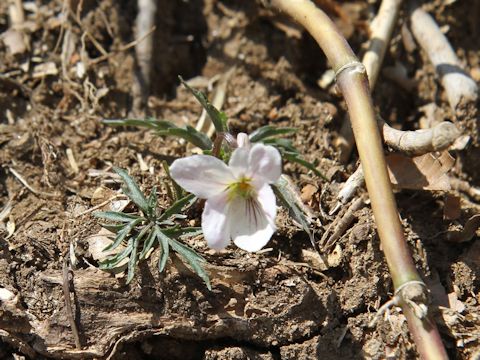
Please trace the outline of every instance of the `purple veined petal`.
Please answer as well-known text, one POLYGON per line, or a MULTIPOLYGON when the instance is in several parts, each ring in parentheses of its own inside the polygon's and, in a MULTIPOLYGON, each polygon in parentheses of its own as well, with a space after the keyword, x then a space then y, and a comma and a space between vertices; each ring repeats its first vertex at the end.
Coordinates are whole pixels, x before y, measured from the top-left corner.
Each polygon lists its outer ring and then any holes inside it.
POLYGON ((230 242, 230 220, 228 216, 228 209, 229 205, 228 200, 228 194, 225 192, 210 198, 206 201, 203 213, 202 214, 202 228, 205 240, 206 240, 209 247, 216 250, 220 250, 226 247, 230 242))
POLYGON ((230 219, 230 234, 235 244, 242 249, 250 252, 254 252, 263 248, 269 241, 275 230, 269 218, 271 214, 267 214, 262 206, 256 198, 245 199, 241 197, 237 197, 230 203, 228 215, 230 219))
POLYGON ((186 190, 194 194, 200 198, 206 199, 216 195, 224 191, 227 186, 235 180, 234 174, 224 162, 212 156, 206 155, 194 155, 188 157, 175 160, 170 168, 170 173, 173 180, 186 190))
POLYGON ((265 183, 273 183, 277 181, 281 175, 282 169, 282 161, 281 156, 278 150, 272 146, 267 146, 258 142, 251 149, 248 160, 248 173, 252 178, 256 184, 257 188, 261 187, 265 183))
POLYGON ((248 161, 249 157, 250 149, 249 147, 240 147, 234 150, 229 161, 229 166, 231 170, 234 174, 237 179, 245 175, 247 171, 248 167, 248 161))

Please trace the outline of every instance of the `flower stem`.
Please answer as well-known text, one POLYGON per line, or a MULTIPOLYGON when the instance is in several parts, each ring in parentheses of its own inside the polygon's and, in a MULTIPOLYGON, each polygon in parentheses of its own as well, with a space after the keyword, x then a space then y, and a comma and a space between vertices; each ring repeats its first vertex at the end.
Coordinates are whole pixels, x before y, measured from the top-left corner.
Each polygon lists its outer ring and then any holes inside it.
POLYGON ((410 282, 418 287, 422 281, 416 269, 406 243, 387 170, 380 133, 376 121, 365 67, 360 63, 347 42, 327 15, 313 4, 310 0, 270 0, 263 3, 275 7, 289 15, 306 28, 315 39, 326 55, 336 74, 338 85, 343 94, 348 107, 353 130, 365 177, 366 184, 384 253, 391 273, 395 289, 399 290, 400 304, 409 324, 410 330, 416 343, 418 351, 424 359, 448 359, 437 329, 435 323, 411 309, 412 304, 417 308, 426 307, 428 296, 426 287, 420 287, 421 296, 405 298, 409 291, 405 291, 410 282))

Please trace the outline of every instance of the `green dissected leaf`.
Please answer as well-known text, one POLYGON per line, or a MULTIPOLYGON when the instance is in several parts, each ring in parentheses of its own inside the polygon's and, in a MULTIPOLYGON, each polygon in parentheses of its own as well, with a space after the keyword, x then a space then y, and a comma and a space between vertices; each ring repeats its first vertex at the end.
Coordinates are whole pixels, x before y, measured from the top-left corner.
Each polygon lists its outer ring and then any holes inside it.
POLYGON ((117 233, 125 227, 125 224, 100 224, 101 226, 110 231, 114 233, 117 233))
POLYGON ((153 118, 146 118, 144 119, 106 119, 102 120, 102 124, 103 123, 110 126, 127 126, 144 127, 156 130, 164 130, 169 128, 176 127, 173 123, 167 121, 161 120, 157 120, 153 118))
POLYGON ((287 151, 295 153, 298 153, 298 151, 293 145, 292 141, 288 139, 280 138, 271 138, 269 139, 265 139, 263 142, 264 144, 269 145, 275 146, 279 151, 287 151))
POLYGON ((325 180, 328 181, 328 180, 325 175, 322 174, 316 167, 313 163, 309 162, 304 159, 297 153, 293 153, 285 151, 284 153, 283 151, 283 157, 287 160, 291 162, 294 162, 299 164, 314 172, 317 176, 319 176, 325 180))
POLYGON ((130 283, 134 276, 137 262, 137 255, 138 245, 140 240, 140 236, 136 236, 138 237, 135 237, 133 242, 132 249, 128 263, 127 281, 125 282, 128 284, 130 283))
POLYGON ((182 198, 183 193, 183 189, 174 181, 170 174, 170 171, 168 163, 166 161, 162 161, 162 165, 166 173, 172 184, 173 190, 175 194, 175 198, 172 192, 168 186, 167 187, 167 192, 170 192, 170 198, 174 201, 179 199, 182 198))
POLYGON ((201 264, 206 260, 194 251, 188 247, 175 240, 176 239, 169 238, 169 242, 171 247, 187 261, 198 276, 203 279, 209 290, 211 290, 211 286, 208 274, 207 273, 201 264))
POLYGON ((181 238, 188 237, 186 236, 191 237, 199 235, 203 233, 201 227, 181 227, 177 226, 177 227, 168 228, 166 229, 162 229, 162 231, 166 236, 177 238, 177 237, 181 238))
POLYGON ((203 133, 198 131, 194 128, 188 125, 184 128, 177 127, 171 128, 164 130, 158 132, 159 135, 167 135, 179 137, 184 139, 203 150, 208 150, 212 148, 213 144, 207 135, 203 133))
POLYGON ((124 182, 125 186, 123 188, 124 193, 146 214, 150 213, 149 212, 149 208, 147 200, 132 177, 130 177, 126 171, 122 169, 115 167, 114 169, 117 174, 121 177, 124 182))
POLYGON ((156 238, 158 239, 161 249, 161 256, 159 260, 158 266, 159 268, 159 272, 163 272, 167 262, 169 254, 169 242, 170 240, 168 236, 163 233, 161 229, 157 226, 156 225, 155 232, 156 238))
POLYGON ((249 135, 249 138, 251 142, 258 142, 270 137, 273 137, 281 135, 289 134, 293 133, 297 131, 297 129, 288 127, 275 127, 268 125, 259 128, 253 132, 249 135))
POLYGON ((314 238, 312 233, 310 229, 310 221, 304 211, 302 211, 301 206, 298 202, 301 201, 295 193, 293 189, 291 189, 289 184, 285 177, 281 176, 280 178, 272 187, 276 196, 287 209, 294 220, 301 225, 302 229, 307 233, 313 246, 315 247, 314 238))
POLYGON ((196 197, 192 194, 188 194, 188 195, 178 200, 174 203, 167 209, 163 212, 163 213, 157 220, 157 222, 162 222, 160 221, 166 220, 172 216, 179 213, 187 204, 190 206, 196 201, 196 197))
POLYGON ((95 212, 94 211, 93 216, 100 218, 117 222, 129 222, 133 220, 141 218, 141 217, 137 215, 127 214, 120 212, 110 211, 106 211, 104 212, 95 212))
POLYGON ((213 123, 217 133, 228 132, 227 117, 225 113, 221 112, 212 105, 207 98, 204 93, 198 90, 191 87, 185 82, 181 76, 178 77, 182 83, 196 98, 205 109, 207 112, 213 123))
POLYGON ((134 238, 130 238, 128 243, 125 249, 120 253, 105 260, 101 262, 99 268, 102 269, 106 270, 114 268, 124 259, 128 256, 129 256, 132 251, 133 248, 134 238))
POLYGON ((148 199, 148 207, 150 211, 150 213, 148 214, 150 218, 154 217, 156 214, 157 200, 158 202, 157 189, 155 185, 152 190, 148 199))
POLYGON ((143 219, 135 219, 128 224, 122 229, 118 231, 115 239, 113 243, 107 246, 103 251, 107 251, 112 250, 118 247, 124 240, 128 234, 132 231, 135 226, 139 224, 142 220, 143 219))
POLYGON ((148 253, 154 244, 155 242, 156 237, 155 230, 152 230, 148 235, 147 239, 145 240, 143 244, 143 248, 139 256, 140 261, 141 260, 145 259, 148 253))
POLYGON ((265 139, 263 144, 271 145, 277 148, 280 152, 283 158, 291 162, 297 163, 314 172, 318 176, 322 177, 325 181, 327 178, 318 170, 314 164, 302 158, 302 157, 296 148, 292 144, 291 140, 278 138, 274 138, 272 139, 265 139))

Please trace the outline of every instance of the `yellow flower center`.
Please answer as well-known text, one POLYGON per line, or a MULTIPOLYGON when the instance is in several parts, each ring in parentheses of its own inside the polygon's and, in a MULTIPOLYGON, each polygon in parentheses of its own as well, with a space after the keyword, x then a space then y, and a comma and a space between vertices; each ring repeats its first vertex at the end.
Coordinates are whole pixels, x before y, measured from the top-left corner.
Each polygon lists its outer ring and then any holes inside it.
POLYGON ((237 181, 228 185, 228 196, 230 200, 234 199, 236 197, 241 197, 245 199, 251 198, 254 192, 254 189, 251 183, 251 179, 250 178, 242 177, 237 181))

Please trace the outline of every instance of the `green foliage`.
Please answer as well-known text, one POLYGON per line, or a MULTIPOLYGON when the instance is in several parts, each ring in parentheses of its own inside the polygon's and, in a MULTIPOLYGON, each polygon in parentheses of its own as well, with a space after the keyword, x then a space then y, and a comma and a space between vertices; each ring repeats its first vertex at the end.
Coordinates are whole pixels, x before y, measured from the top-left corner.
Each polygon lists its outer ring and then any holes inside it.
POLYGON ((257 129, 249 135, 249 138, 251 142, 258 142, 264 140, 268 138, 277 137, 281 135, 284 135, 294 133, 298 130, 297 129, 288 127, 281 127, 279 128, 268 125, 264 126, 257 129))
POLYGON ((183 127, 179 127, 172 123, 164 120, 157 120, 150 118, 144 119, 104 119, 102 122, 107 125, 114 126, 131 126, 148 128, 154 130, 158 135, 165 136, 172 136, 181 138, 189 142, 203 150, 210 150, 213 146, 212 142, 207 135, 190 126, 183 127))
POLYGON ((283 138, 279 138, 276 136, 293 133, 296 129, 287 127, 281 128, 274 128, 270 126, 264 126, 253 132, 249 137, 252 142, 261 141, 265 144, 271 145, 277 148, 281 154, 283 159, 296 163, 310 170, 318 176, 322 177, 325 181, 327 179, 316 167, 313 163, 309 162, 303 158, 299 152, 293 145, 291 140, 283 138))
POLYGON ((219 133, 228 132, 227 117, 225 113, 220 111, 213 106, 209 101, 205 94, 198 90, 191 87, 185 82, 181 76, 179 76, 179 79, 184 86, 190 91, 204 108, 211 119, 214 126, 218 134, 219 133))
POLYGON ((100 268, 107 270, 117 267, 122 261, 128 257, 127 284, 133 279, 138 262, 144 260, 149 256, 150 250, 158 247, 161 253, 158 265, 160 273, 165 268, 171 248, 180 256, 205 283, 210 290, 211 288, 209 278, 203 266, 205 260, 192 249, 178 241, 183 238, 196 235, 201 233, 201 228, 183 227, 175 223, 176 219, 185 217, 180 213, 197 201, 193 194, 189 194, 176 201, 159 216, 157 209, 157 190, 153 188, 148 198, 143 194, 134 180, 125 170, 115 168, 116 173, 122 178, 124 192, 135 204, 141 210, 139 214, 135 214, 110 211, 93 213, 96 217, 121 224, 103 224, 103 226, 115 232, 115 239, 104 251, 113 250, 126 243, 125 247, 121 252, 109 257, 100 263, 100 268))

